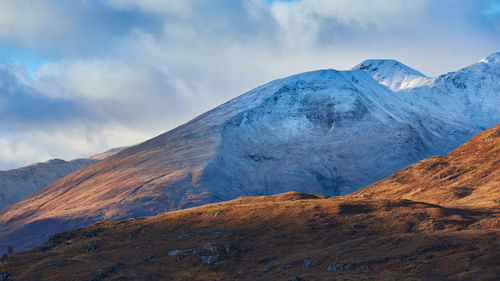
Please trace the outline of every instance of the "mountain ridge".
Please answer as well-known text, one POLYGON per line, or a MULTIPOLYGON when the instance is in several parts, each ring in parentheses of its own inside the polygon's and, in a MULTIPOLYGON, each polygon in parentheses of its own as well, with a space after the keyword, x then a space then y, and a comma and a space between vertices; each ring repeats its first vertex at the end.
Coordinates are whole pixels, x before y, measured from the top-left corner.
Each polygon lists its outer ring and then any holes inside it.
POLYGON ((57 180, 68 174, 98 161, 98 160, 82 158, 69 161, 65 161, 60 159, 53 159, 43 162, 33 163, 20 168, 2 171, 0 171, 0 210, 23 199, 40 188, 57 180))
POLYGON ((46 187, 22 202, 0 212, 0 223, 6 230, 0 230, 0 245, 10 243, 23 247, 34 246, 50 234, 78 224, 82 225, 102 219, 110 220, 153 215, 167 211, 232 199, 242 195, 266 195, 294 190, 334 195, 346 194, 388 176, 395 171, 432 155, 447 153, 483 128, 495 125, 500 118, 499 78, 500 66, 494 63, 481 63, 436 78, 429 84, 394 92, 362 70, 343 71, 323 70, 299 74, 270 82, 223 104, 170 131, 138 145, 130 147, 93 165, 69 175, 46 187), (39 230, 38 236, 20 241, 33 223, 39 230))

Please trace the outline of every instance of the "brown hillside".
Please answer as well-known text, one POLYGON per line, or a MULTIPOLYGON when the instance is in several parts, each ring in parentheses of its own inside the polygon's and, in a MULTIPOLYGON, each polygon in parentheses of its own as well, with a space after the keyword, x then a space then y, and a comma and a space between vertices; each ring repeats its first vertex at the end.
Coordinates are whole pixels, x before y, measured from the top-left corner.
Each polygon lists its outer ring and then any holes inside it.
POLYGON ((432 157, 402 170, 388 178, 347 197, 332 197, 294 192, 271 196, 253 197, 241 197, 235 200, 167 213, 158 216, 114 222, 102 222, 83 228, 55 235, 44 245, 29 251, 9 255, 0 267, 0 280, 296 280, 500 280, 500 231, 499 174, 500 124, 479 134, 448 155, 432 157))
POLYGON ((10 255, 0 268, 5 280, 449 280, 496 280, 500 274, 500 246, 498 239, 500 232, 500 210, 447 208, 432 204, 403 200, 355 199, 347 197, 327 197, 310 194, 287 193, 281 195, 261 197, 243 197, 232 201, 166 213, 160 216, 114 222, 101 222, 88 227, 53 236, 45 245, 26 252, 10 255))
POLYGON ((462 206, 467 205, 500 206, 500 124, 478 134, 452 152, 447 155, 431 157, 401 170, 387 178, 362 189, 351 195, 368 197, 394 199, 408 199, 438 204, 462 206))

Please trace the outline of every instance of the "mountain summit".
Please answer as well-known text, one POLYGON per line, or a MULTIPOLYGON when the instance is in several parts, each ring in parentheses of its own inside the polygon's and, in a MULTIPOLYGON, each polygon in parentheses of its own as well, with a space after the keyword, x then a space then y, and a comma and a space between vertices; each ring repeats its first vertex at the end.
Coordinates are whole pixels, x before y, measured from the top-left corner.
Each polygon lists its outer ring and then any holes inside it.
POLYGON ((359 69, 366 73, 378 82, 394 91, 398 91, 422 85, 431 80, 422 73, 407 66, 395 60, 389 59, 369 59, 371 60, 366 60, 352 69, 354 70, 359 69))
POLYGON ((500 63, 500 52, 497 52, 490 55, 485 58, 482 59, 478 62, 487 63, 500 63))
POLYGON ((172 130, 145 142, 128 148, 110 157, 68 175, 0 213, 0 245, 14 244, 19 250, 31 247, 43 241, 51 234, 104 219, 112 220, 157 214, 172 210, 232 199, 244 195, 263 195, 280 193, 292 190, 330 195, 347 194, 390 175, 397 170, 432 155, 448 153, 476 133, 500 122, 500 63, 494 62, 480 63, 431 79, 395 61, 374 61, 349 71, 323 70, 304 73, 273 81, 248 92, 172 130), (426 82, 413 83, 416 78, 426 82))

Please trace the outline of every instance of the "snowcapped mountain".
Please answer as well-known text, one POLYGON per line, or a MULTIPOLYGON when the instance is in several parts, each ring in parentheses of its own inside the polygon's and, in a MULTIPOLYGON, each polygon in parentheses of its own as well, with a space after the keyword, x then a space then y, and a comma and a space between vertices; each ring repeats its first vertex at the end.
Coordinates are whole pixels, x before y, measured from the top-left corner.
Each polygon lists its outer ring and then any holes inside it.
POLYGON ((112 155, 124 149, 124 147, 118 147, 87 158, 76 159, 69 161, 58 159, 53 159, 45 162, 35 163, 19 168, 15 169, 0 171, 0 209, 17 202, 25 198, 32 193, 49 184, 75 171, 112 155))
POLYGON ((244 94, 170 131, 150 140, 122 151, 99 162, 68 175, 0 213, 0 245, 13 244, 22 249, 33 246, 46 239, 49 234, 101 220, 153 215, 167 211, 232 199, 242 195, 264 195, 291 191, 310 192, 331 195, 344 195, 379 180, 404 167, 432 155, 448 153, 476 133, 500 122, 500 64, 496 53, 469 67, 434 78, 430 78, 398 62, 390 60, 368 60, 348 71, 322 70, 304 73, 273 81, 244 94))

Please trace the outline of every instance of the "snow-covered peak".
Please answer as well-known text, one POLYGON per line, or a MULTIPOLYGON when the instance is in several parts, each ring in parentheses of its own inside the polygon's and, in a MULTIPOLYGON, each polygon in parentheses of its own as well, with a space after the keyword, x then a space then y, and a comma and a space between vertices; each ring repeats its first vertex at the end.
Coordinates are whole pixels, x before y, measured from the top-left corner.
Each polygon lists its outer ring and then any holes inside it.
POLYGON ((425 84, 431 80, 422 73, 407 66, 395 60, 389 59, 371 59, 364 61, 360 64, 354 67, 353 70, 359 69, 365 72, 378 82, 394 91, 397 91, 409 88, 413 88, 425 84))
POLYGON ((487 63, 500 63, 500 52, 496 52, 490 55, 485 58, 482 59, 478 62, 487 63))

